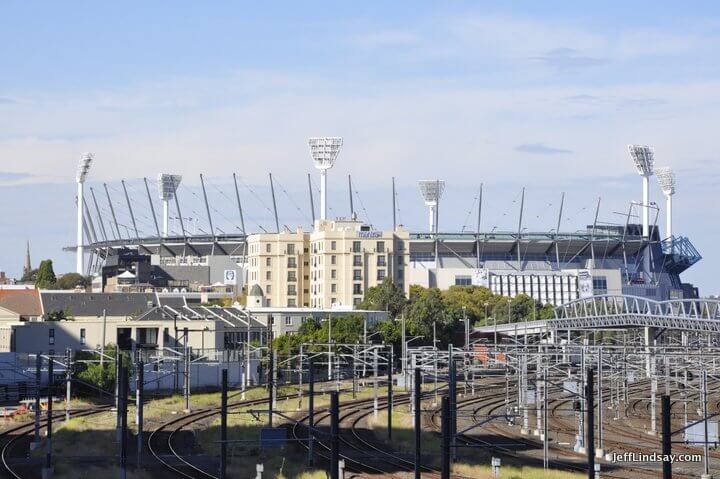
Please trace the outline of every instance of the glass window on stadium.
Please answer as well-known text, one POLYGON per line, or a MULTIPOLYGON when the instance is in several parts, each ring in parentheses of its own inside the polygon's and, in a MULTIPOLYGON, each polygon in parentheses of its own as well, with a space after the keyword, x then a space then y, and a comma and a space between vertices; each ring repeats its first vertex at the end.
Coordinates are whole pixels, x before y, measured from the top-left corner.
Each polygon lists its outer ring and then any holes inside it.
POLYGON ((455 285, 460 286, 468 286, 472 285, 472 280, 471 276, 464 276, 458 275, 456 276, 455 277, 455 285))
POLYGON ((594 276, 593 279, 593 286, 594 294, 607 294, 607 277, 603 276, 594 276))

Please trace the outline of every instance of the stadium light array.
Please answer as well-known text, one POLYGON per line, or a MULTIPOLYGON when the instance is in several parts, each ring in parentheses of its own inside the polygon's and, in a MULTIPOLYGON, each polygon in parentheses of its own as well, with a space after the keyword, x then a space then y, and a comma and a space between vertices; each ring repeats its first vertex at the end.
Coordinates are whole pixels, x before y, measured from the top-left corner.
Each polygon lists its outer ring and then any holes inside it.
POLYGON ((437 206, 440 199, 441 198, 445 188, 445 181, 441 180, 420 180, 418 184, 426 206, 428 207, 429 213, 429 228, 430 232, 434 232, 436 229, 436 216, 437 206))
POLYGON ((672 224, 672 198, 676 190, 676 179, 675 174, 670 167, 661 167, 656 170, 656 175, 661 188, 666 198, 666 237, 673 237, 672 224))
POLYGON ((78 164, 76 176, 77 188, 77 225, 76 236, 77 240, 76 249, 76 272, 79 274, 84 274, 84 251, 83 246, 84 240, 83 236, 84 224, 84 184, 95 156, 89 152, 82 155, 78 164))
POLYGON ((167 237, 169 232, 169 227, 168 223, 169 215, 169 201, 175 198, 176 192, 182 180, 182 175, 166 174, 160 173, 157 181, 159 197, 162 201, 163 207, 163 237, 167 237))
POLYGON ((344 141, 341 137, 313 137, 308 139, 308 143, 315 168, 319 170, 321 175, 320 186, 320 219, 325 220, 327 216, 327 170, 333 167, 344 141))

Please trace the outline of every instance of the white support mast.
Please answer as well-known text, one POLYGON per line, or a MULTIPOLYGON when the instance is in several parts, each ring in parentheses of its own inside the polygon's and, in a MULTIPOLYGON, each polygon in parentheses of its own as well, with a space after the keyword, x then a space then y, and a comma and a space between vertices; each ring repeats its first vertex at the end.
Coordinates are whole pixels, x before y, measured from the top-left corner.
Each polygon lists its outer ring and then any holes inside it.
POLYGON ((162 236, 167 237, 169 233, 169 201, 173 200, 175 197, 177 189, 181 182, 183 176, 172 174, 164 174, 160 173, 157 181, 159 196, 163 206, 162 227, 162 236))
POLYGON ((672 199, 676 190, 676 179, 674 171, 669 167, 661 167, 656 170, 656 175, 662 191, 666 197, 666 237, 670 239, 673 235, 672 220, 672 199))
POLYGON ((429 232, 436 233, 437 224, 436 221, 436 211, 438 203, 445 189, 445 180, 421 180, 418 182, 425 204, 428 208, 429 232))
POLYGON ((85 181, 94 157, 93 153, 84 153, 79 162, 76 176, 77 188, 77 240, 76 263, 76 272, 81 275, 85 275, 84 266, 84 251, 83 246, 84 240, 83 236, 84 224, 84 216, 83 212, 84 204, 83 194, 85 181))
POLYGON ((308 139, 308 143, 314 163, 316 169, 320 170, 320 219, 323 220, 327 219, 327 170, 333 167, 343 143, 342 137, 314 137, 308 139))
POLYGON ((649 178, 653 175, 654 169, 654 152, 651 146, 643 145, 628 145, 628 150, 638 172, 641 175, 643 184, 643 195, 641 208, 642 210, 642 233, 647 245, 643 254, 644 272, 649 278, 650 274, 650 248, 649 244, 650 238, 649 212, 650 210, 649 187, 649 178))

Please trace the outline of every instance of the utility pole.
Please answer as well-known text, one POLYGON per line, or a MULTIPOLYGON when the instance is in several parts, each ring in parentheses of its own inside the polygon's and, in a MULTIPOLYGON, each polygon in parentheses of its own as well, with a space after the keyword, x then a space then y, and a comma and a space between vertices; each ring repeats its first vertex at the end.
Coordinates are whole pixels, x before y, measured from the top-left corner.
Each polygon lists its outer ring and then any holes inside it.
POLYGON ((457 411, 457 396, 456 373, 456 365, 452 354, 453 348, 451 343, 449 346, 449 388, 449 399, 450 403, 449 418, 449 431, 452 450, 452 457, 454 461, 457 460, 457 446, 456 442, 457 420, 456 409, 457 411))
POLYGON ((222 372, 221 395, 221 413, 220 436, 220 479, 226 479, 227 475, 227 407, 228 385, 228 373, 227 369, 223 369, 222 372))
POLYGON ((184 338, 184 353, 183 357, 184 361, 184 382, 183 386, 184 408, 185 413, 190 413, 190 395, 191 391, 190 380, 191 350, 191 349, 188 345, 188 336, 189 330, 185 327, 183 332, 184 338))

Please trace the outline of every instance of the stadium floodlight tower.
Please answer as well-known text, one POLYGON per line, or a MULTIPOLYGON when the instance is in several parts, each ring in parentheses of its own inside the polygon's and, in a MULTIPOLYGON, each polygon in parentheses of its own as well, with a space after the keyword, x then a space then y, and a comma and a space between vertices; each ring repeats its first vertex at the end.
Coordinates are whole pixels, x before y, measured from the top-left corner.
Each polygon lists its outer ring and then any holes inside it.
POLYGON ((321 174, 320 185, 320 219, 325 220, 327 216, 327 170, 333 167, 343 143, 342 137, 314 137, 308 139, 308 143, 313 160, 315 168, 319 170, 321 174))
POLYGON ((162 233, 163 237, 167 237, 169 232, 168 219, 169 221, 169 201, 175 198, 177 189, 182 179, 182 175, 166 174, 161 174, 158 175, 158 185, 159 197, 163 205, 163 217, 162 222, 163 226, 162 233))
POLYGON ((650 146, 642 145, 628 145, 628 150, 638 172, 642 176, 643 182, 642 216, 643 236, 648 239, 650 235, 649 226, 649 209, 650 205, 649 194, 649 177, 653 175, 654 165, 654 151, 650 146))
POLYGON ((77 239, 76 262, 76 272, 84 276, 84 251, 83 247, 84 213, 84 201, 83 197, 85 180, 89 171, 94 158, 93 153, 84 153, 79 161, 76 175, 77 189, 77 239))
POLYGON ((666 237, 671 238, 673 234, 672 231, 672 198, 676 190, 676 179, 675 174, 670 167, 661 167, 656 170, 656 175, 661 188, 666 198, 666 237))
POLYGON ((429 232, 436 232, 437 224, 436 220, 437 206, 445 188, 445 181, 439 180, 420 180, 418 183, 426 205, 429 211, 429 232))

